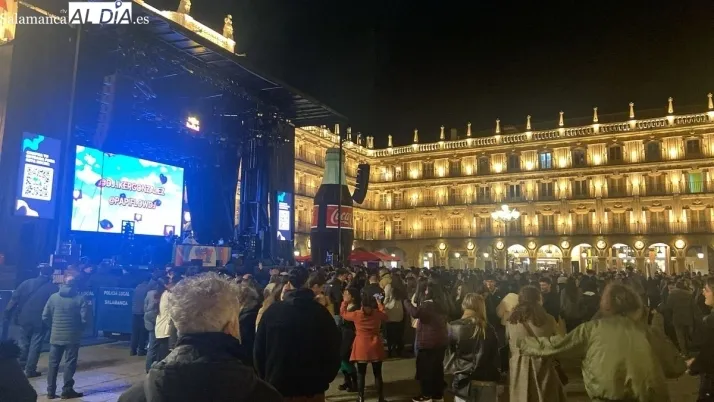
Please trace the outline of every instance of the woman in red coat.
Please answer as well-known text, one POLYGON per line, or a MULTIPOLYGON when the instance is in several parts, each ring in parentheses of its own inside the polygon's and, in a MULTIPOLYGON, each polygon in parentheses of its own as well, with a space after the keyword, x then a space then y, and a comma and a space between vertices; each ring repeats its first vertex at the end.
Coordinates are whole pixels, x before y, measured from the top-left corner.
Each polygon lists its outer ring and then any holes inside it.
POLYGON ((379 402, 384 402, 382 371, 382 362, 386 356, 380 331, 381 323, 387 321, 388 317, 384 312, 384 307, 379 296, 373 298, 363 298, 362 303, 362 308, 355 311, 348 311, 349 300, 343 300, 340 311, 341 315, 345 320, 354 322, 356 333, 352 348, 351 361, 357 362, 358 376, 358 402, 364 402, 365 379, 368 363, 372 363, 372 368, 379 397, 379 402))

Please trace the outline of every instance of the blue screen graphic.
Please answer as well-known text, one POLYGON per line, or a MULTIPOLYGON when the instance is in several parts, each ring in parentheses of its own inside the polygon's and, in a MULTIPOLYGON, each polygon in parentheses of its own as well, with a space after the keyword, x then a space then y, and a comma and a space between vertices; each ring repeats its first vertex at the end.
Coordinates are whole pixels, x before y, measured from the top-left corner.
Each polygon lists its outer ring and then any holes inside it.
POLYGON ((183 202, 184 172, 182 168, 128 156, 108 153, 84 146, 77 146, 76 153, 71 229, 75 231, 86 231, 108 233, 121 233, 123 221, 134 221, 134 233, 138 235, 152 235, 163 236, 169 233, 180 234, 183 202))
POLYGON ((291 241, 292 237, 291 224, 293 220, 292 216, 293 206, 293 197, 292 193, 282 192, 277 192, 276 198, 278 209, 278 218, 277 239, 282 240, 291 241))
POLYGON ((41 135, 24 132, 21 151, 22 153, 18 170, 18 177, 17 194, 15 202, 15 215, 50 219, 54 219, 56 208, 58 169, 60 165, 61 141, 41 135))

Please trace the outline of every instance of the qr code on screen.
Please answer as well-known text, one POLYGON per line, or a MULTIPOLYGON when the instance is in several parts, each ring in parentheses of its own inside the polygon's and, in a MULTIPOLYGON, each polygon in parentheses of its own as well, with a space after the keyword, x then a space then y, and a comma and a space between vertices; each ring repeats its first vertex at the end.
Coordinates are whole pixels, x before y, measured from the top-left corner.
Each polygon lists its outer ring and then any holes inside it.
POLYGON ((52 187, 54 170, 51 168, 27 164, 25 167, 22 188, 22 197, 25 198, 49 201, 52 197, 52 187))

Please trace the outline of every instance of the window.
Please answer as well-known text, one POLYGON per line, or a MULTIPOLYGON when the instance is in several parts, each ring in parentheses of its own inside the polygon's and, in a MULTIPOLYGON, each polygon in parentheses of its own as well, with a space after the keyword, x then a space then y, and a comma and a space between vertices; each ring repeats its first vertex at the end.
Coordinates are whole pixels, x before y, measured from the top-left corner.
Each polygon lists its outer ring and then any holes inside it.
POLYGON ((572 183, 573 193, 573 197, 578 198, 584 198, 588 197, 589 189, 589 184, 587 180, 577 180, 572 183))
POLYGON ((489 203, 490 201, 490 187, 482 186, 483 187, 478 187, 477 196, 477 202, 482 203, 489 203))
POLYGON ((539 195, 541 199, 550 199, 554 198, 554 186, 552 182, 548 182, 546 183, 540 183, 540 186, 539 191, 540 189, 539 195))
POLYGON ((549 152, 539 153, 539 168, 542 169, 552 169, 552 154, 549 152))
POLYGON ((457 177, 461 175, 461 162, 458 160, 454 161, 450 161, 450 176, 455 177, 457 177))
POLYGON ((402 166, 398 166, 394 168, 394 181, 399 181, 403 179, 403 170, 404 170, 402 166))
POLYGON ((587 167, 586 151, 582 149, 576 149, 572 151, 571 155, 573 167, 587 167))
POLYGON ((608 162, 611 163, 621 163, 623 160, 623 147, 620 145, 614 145, 608 148, 608 162))
POLYGON ((703 180, 703 176, 701 172, 688 172, 687 175, 687 193, 693 194, 696 193, 703 193, 705 184, 703 180))
POLYGON ((462 229, 462 218, 460 217, 451 217, 450 220, 450 230, 455 233, 460 232, 462 229))
POLYGON ((423 178, 427 179, 435 177, 434 176, 434 163, 432 162, 424 162, 423 167, 423 178))
POLYGON ((380 227, 379 231, 380 237, 385 238, 387 233, 387 228, 386 221, 381 221, 380 223, 380 227))
POLYGON ((517 200, 521 198, 521 185, 519 184, 510 184, 508 187, 507 198, 517 200))
POLYGON ((424 189, 423 192, 424 201, 425 205, 430 206, 428 205, 433 205, 434 201, 434 194, 432 190, 430 189, 424 189))
POLYGON ((649 214, 650 221, 649 222, 649 231, 652 233, 666 233, 668 229, 667 228, 665 216, 665 211, 661 211, 655 212, 650 211, 649 214))
POLYGON ((435 230, 435 218, 424 218, 423 221, 424 232, 428 234, 433 233, 435 230))
POLYGON ((380 199, 379 204, 380 208, 388 208, 388 194, 386 193, 382 193, 379 195, 380 199))
POLYGON ((478 173, 481 174, 489 174, 490 172, 490 162, 488 157, 483 157, 478 159, 478 173))
POLYGON ((626 194, 626 189, 623 176, 618 178, 610 178, 608 181, 608 193, 610 197, 625 196, 626 194))
POLYGON ((401 235, 402 233, 402 221, 400 220, 396 220, 392 222, 393 234, 396 235, 401 235))
POLYGON ((657 161, 661 160, 661 146, 659 142, 653 141, 646 144, 646 153, 645 158, 647 162, 657 161))
POLYGON ((449 189, 449 203, 453 205, 453 204, 457 204, 461 202, 458 195, 458 189, 454 187, 453 187, 449 189))
POLYGON ((688 212, 689 217, 688 217, 690 229, 691 232, 696 232, 696 233, 709 231, 708 224, 706 220, 706 210, 697 210, 697 211, 689 209, 688 212))
POLYGON ((623 212, 619 213, 613 213, 612 218, 612 231, 619 234, 626 233, 627 229, 626 213, 623 212))
POLYGON ((648 176, 646 179, 646 195, 661 195, 666 193, 665 183, 663 174, 658 176, 648 176))
POLYGON ((590 231, 590 214, 589 213, 585 214, 575 214, 575 234, 588 234, 590 231))
POLYGON ((403 194, 401 193, 394 193, 392 197, 392 207, 395 208, 402 208, 403 196, 403 194))
POLYGON ((478 229, 480 233, 485 234, 489 234, 491 231, 491 223, 489 219, 489 218, 480 217, 479 219, 478 217, 478 229))
POLYGON ((542 234, 555 234, 555 220, 553 215, 541 215, 540 218, 540 229, 542 234))
POLYGON ((510 154, 508 157, 508 170, 511 171, 516 171, 520 170, 520 156, 517 154, 510 154))
POLYGON ((689 156, 697 156, 701 154, 700 141, 699 139, 693 138, 694 139, 690 139, 686 140, 686 155, 689 156))

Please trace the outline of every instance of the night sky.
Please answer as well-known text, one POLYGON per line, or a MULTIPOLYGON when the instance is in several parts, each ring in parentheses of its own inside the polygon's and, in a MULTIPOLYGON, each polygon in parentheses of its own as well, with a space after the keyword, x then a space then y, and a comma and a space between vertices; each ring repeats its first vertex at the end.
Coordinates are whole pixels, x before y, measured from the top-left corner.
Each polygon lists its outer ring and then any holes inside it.
MULTIPOLYGON (((635 102, 636 111, 659 108, 664 116, 669 95, 675 98, 675 112, 690 104, 702 112, 706 107, 706 94, 714 91, 714 0, 544 1, 408 1, 228 0, 193 0, 192 16, 220 30, 224 15, 232 12, 238 50, 267 72, 323 102, 350 118, 353 130, 375 136, 376 147, 386 146, 386 135, 394 135, 396 145, 411 143, 413 128, 419 128, 421 142, 438 140, 439 126, 456 127, 463 136, 468 120, 475 131, 494 129, 496 117, 501 119, 502 126, 514 125, 522 129, 529 113, 535 122, 556 121, 560 110, 565 111, 565 120, 592 116, 592 107, 599 106, 599 114, 627 113, 629 101, 635 102)), ((148 1, 164 8, 175 8, 179 0, 153 0, 148 1)))

